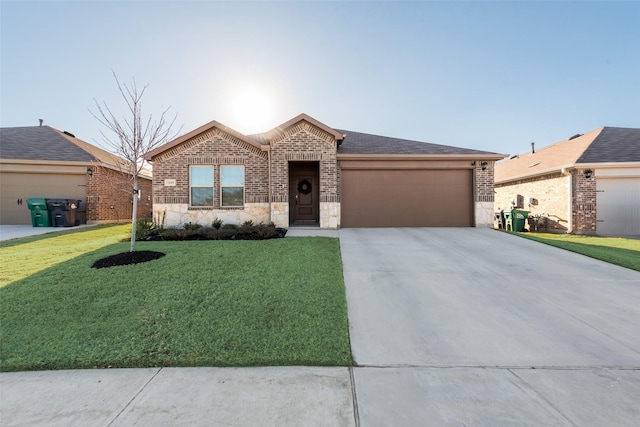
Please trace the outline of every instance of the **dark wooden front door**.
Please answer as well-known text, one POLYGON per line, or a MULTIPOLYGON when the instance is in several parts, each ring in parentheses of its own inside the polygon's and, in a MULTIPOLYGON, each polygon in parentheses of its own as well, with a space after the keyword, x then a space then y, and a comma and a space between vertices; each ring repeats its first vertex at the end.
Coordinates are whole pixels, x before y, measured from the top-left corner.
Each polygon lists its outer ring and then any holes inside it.
POLYGON ((310 164, 304 163, 300 164, 290 163, 290 170, 289 197, 290 203, 290 222, 292 225, 299 224, 315 224, 319 223, 319 180, 317 164, 310 164))

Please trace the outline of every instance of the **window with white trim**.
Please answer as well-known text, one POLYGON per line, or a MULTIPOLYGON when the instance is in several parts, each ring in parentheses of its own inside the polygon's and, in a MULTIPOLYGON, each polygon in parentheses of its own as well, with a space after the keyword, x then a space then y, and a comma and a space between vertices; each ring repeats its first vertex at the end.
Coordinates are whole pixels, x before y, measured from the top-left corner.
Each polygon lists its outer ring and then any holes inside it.
POLYGON ((190 166, 189 184, 190 188, 190 206, 199 207, 213 207, 214 193, 214 166, 190 166))
POLYGON ((222 207, 244 207, 244 166, 220 166, 220 192, 221 196, 220 205, 222 207))

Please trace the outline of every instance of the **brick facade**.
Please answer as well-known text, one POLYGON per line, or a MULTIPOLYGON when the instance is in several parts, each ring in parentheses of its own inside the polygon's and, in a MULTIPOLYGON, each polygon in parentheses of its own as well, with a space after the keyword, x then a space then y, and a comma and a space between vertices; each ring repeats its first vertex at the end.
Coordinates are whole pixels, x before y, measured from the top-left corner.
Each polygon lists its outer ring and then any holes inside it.
POLYGON ((475 177, 474 181, 475 183, 474 196, 476 202, 494 202, 494 166, 495 162, 487 162, 487 166, 485 170, 482 170, 482 161, 476 161, 474 172, 475 177))
POLYGON ((564 175, 559 171, 545 175, 523 179, 507 183, 501 183, 495 184, 496 197, 494 205, 496 211, 502 210, 511 210, 512 202, 516 202, 519 194, 524 201, 523 209, 529 211, 531 215, 540 215, 543 219, 541 226, 544 231, 583 234, 591 234, 596 232, 596 177, 585 178, 582 170, 571 170, 569 174, 564 175))
POLYGON ((270 153, 219 129, 214 128, 154 157, 153 199, 156 210, 160 208, 173 210, 167 218, 167 225, 176 226, 191 221, 207 224, 217 217, 226 222, 240 222, 251 219, 255 222, 274 220, 278 226, 288 226, 289 180, 289 162, 319 162, 320 204, 327 202, 339 202, 338 175, 336 156, 336 142, 334 137, 310 124, 303 121, 285 130, 270 142, 270 153), (220 202, 220 169, 221 165, 243 165, 245 169, 245 208, 223 208, 220 202), (191 165, 214 165, 214 196, 213 207, 189 207, 189 169, 191 165), (175 180, 175 186, 166 185, 166 180, 175 180), (268 210, 277 212, 276 217, 268 214, 268 210), (271 157, 271 171, 268 163, 271 157))
MULTIPOLYGON (((88 177, 87 188, 86 219, 88 223, 115 222, 123 222, 130 221, 132 216, 132 185, 129 175, 112 169, 97 166, 92 168, 92 176, 88 177)), ((139 178, 138 185, 141 192, 138 204, 138 218, 151 218, 152 212, 152 184, 150 179, 139 178)))
POLYGON ((214 166, 214 207, 197 207, 192 209, 217 210, 221 209, 219 189, 220 177, 220 166, 229 165, 243 165, 245 169, 245 203, 268 203, 268 153, 215 128, 153 158, 154 169, 153 184, 154 204, 189 204, 189 165, 209 165, 214 166), (175 180, 175 186, 166 185, 165 180, 175 180))
POLYGON ((572 171, 572 208, 573 232, 577 234, 596 234, 596 180, 595 176, 588 178, 585 177, 583 169, 577 169, 572 171))

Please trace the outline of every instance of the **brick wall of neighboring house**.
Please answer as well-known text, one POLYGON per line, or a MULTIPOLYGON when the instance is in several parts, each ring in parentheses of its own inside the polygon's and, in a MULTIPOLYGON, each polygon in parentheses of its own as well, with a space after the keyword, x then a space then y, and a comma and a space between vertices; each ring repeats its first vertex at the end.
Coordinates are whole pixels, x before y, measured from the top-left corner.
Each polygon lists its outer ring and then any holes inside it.
MULTIPOLYGON (((108 168, 100 167, 92 167, 92 174, 87 181, 87 195, 86 218, 88 223, 130 221, 132 214, 132 185, 128 175, 108 168)), ((141 191, 137 214, 139 218, 150 218, 152 209, 152 183, 150 179, 139 178, 138 184, 141 191)))
POLYGON ((306 122, 302 121, 284 131, 270 142, 271 150, 271 177, 272 181, 271 208, 272 219, 276 225, 285 227, 289 226, 289 163, 294 162, 319 162, 319 188, 320 228, 338 228, 340 224, 340 204, 339 173, 337 159, 337 144, 334 136, 306 122))
POLYGON ((241 214, 242 208, 226 208, 220 206, 220 166, 229 165, 243 165, 245 169, 245 208, 249 204, 268 204, 268 153, 218 129, 214 128, 156 156, 153 160, 153 204, 163 209, 176 209, 168 217, 166 225, 173 226, 180 225, 190 220, 207 226, 215 217, 221 217, 227 222, 232 222, 230 213, 241 214), (189 169, 190 165, 214 165, 214 207, 189 207, 189 169), (175 185, 169 185, 170 181, 175 180, 175 185))
POLYGON ((573 232, 577 234, 596 234, 596 179, 594 175, 590 178, 586 178, 582 169, 572 171, 573 196, 572 200, 573 232))
POLYGON ((511 209, 511 200, 515 201, 518 195, 524 196, 524 210, 528 210, 534 215, 540 215, 545 218, 542 227, 548 231, 567 232, 569 225, 569 190, 570 176, 564 176, 559 172, 546 175, 520 180, 504 184, 495 183, 495 199, 494 206, 496 211, 511 209), (536 199, 537 203, 528 203, 529 198, 536 199))

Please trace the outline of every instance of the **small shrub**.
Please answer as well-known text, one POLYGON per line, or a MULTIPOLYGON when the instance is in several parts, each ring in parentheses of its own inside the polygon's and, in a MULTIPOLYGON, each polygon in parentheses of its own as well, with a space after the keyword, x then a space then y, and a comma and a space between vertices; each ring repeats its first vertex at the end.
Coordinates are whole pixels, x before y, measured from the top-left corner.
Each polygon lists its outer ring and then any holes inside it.
POLYGON ((156 230, 156 231, 160 232, 164 230, 165 229, 166 213, 166 209, 162 211, 163 212, 158 211, 154 213, 153 218, 153 223, 156 230))
POLYGON ((184 227, 185 230, 197 230, 203 226, 197 223, 187 222, 189 223, 185 223, 183 227, 184 227))
POLYGON ((237 231, 239 227, 235 224, 227 223, 222 226, 221 229, 228 230, 232 230, 237 231))
POLYGON ((234 236, 237 234, 237 230, 228 228, 227 229, 223 228, 219 229, 221 230, 216 230, 217 232, 215 236, 216 241, 217 240, 229 240, 234 236))
POLYGON ((243 224, 238 227, 238 230, 239 234, 248 235, 252 234, 254 229, 253 222, 251 221, 245 221, 243 224))
POLYGON ((143 218, 136 221, 136 240, 146 240, 150 236, 158 234, 158 230, 154 223, 151 219, 147 218, 143 218))
POLYGON ((223 222, 220 218, 216 217, 215 217, 212 223, 212 227, 217 230, 219 230, 221 227, 223 223, 223 222))
POLYGON ((173 229, 166 229, 159 235, 167 240, 183 240, 187 239, 192 238, 197 235, 197 230, 191 229, 182 229, 177 228, 173 229))
POLYGON ((268 224, 261 223, 255 226, 252 233, 256 238, 261 239, 268 239, 272 238, 276 236, 276 229, 275 224, 272 222, 268 224))

